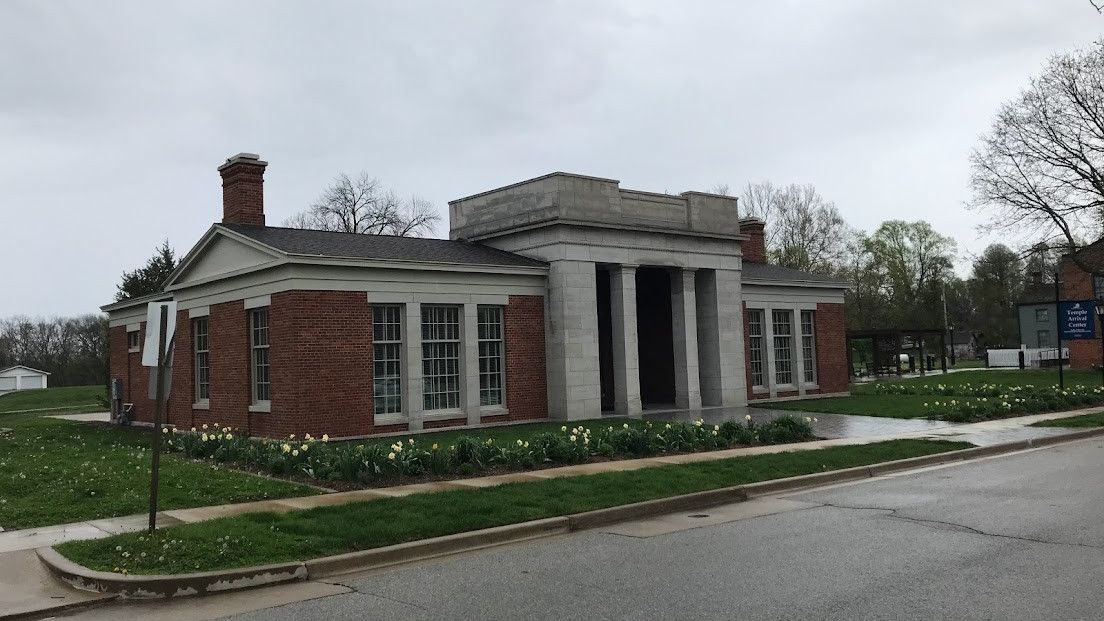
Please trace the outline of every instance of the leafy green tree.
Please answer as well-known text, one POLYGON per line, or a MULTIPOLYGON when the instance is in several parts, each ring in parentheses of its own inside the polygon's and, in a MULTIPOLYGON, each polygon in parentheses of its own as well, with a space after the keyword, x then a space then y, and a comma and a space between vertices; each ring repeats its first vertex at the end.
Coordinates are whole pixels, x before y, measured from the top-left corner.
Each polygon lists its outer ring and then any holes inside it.
POLYGON ((882 223, 874 233, 863 240, 864 251, 869 257, 866 277, 877 283, 877 293, 888 307, 886 312, 872 319, 882 322, 881 326, 868 325, 868 327, 934 328, 943 326, 942 302, 944 283, 952 277, 953 258, 957 247, 954 240, 938 233, 925 221, 908 222, 897 220, 891 220, 882 223))
POLYGON ((122 280, 117 286, 116 301, 134 298, 161 292, 168 277, 178 264, 177 256, 166 239, 156 250, 155 254, 148 260, 144 266, 133 271, 123 273, 122 280))

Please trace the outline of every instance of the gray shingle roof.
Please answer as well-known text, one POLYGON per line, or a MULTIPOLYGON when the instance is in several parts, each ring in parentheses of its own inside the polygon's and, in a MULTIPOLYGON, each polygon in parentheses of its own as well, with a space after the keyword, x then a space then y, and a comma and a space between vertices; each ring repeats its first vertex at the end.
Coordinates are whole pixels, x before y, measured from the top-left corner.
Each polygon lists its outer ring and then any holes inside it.
POLYGON ((823 283, 829 285, 837 285, 842 288, 847 287, 848 283, 832 276, 811 273, 771 264, 750 262, 745 261, 742 265, 742 280, 758 280, 784 283, 788 281, 811 282, 823 283))
POLYGON ((544 262, 476 243, 437 239, 358 234, 236 224, 218 225, 288 254, 321 257, 447 263, 453 264, 522 267, 547 267, 544 262))

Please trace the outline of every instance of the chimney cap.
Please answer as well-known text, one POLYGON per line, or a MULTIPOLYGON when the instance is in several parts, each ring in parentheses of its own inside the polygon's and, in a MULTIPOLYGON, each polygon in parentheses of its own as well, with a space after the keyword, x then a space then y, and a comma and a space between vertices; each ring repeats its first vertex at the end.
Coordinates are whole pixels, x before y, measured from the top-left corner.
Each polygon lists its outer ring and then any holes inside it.
POLYGON ((263 166, 267 166, 268 162, 260 160, 260 154, 243 152, 235 155, 227 159, 225 163, 218 167, 219 172, 235 164, 239 164, 239 163, 263 166))

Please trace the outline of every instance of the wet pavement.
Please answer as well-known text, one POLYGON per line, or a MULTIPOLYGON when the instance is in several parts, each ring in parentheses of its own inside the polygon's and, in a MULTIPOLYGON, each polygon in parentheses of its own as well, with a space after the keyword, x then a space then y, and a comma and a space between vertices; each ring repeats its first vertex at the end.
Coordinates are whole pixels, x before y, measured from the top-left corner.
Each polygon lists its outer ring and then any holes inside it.
MULTIPOLYGON (((756 424, 762 424, 782 416, 808 417, 812 419, 811 426, 816 437, 826 439, 917 437, 969 442, 978 446, 986 446, 1022 440, 1049 437, 1069 433, 1069 429, 1027 426, 1022 418, 1004 419, 974 423, 961 423, 924 419, 906 419, 771 409, 767 407, 717 407, 698 410, 671 410, 645 412, 644 420, 673 420, 692 421, 700 418, 710 425, 732 420, 742 421, 749 413, 756 424)), ((1075 413, 1058 413, 1062 416, 1071 416, 1075 413)))

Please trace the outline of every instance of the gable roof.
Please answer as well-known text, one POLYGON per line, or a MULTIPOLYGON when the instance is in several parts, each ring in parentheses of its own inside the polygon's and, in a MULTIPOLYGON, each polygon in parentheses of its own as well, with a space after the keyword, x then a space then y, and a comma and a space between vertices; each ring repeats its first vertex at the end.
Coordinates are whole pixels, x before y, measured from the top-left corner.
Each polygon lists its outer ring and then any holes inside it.
POLYGON ((4 369, 0 369, 0 373, 5 373, 5 372, 17 369, 22 369, 45 375, 51 375, 51 373, 49 372, 36 369, 23 365, 15 365, 4 369))
POLYGON ((519 267, 547 267, 544 262, 476 243, 439 239, 360 234, 237 224, 218 224, 216 225, 286 254, 304 257, 403 261, 468 265, 519 267))
POLYGON ((846 288, 850 285, 836 277, 808 272, 772 264, 743 261, 742 266, 742 282, 752 281, 756 284, 786 285, 793 286, 813 286, 846 288))

